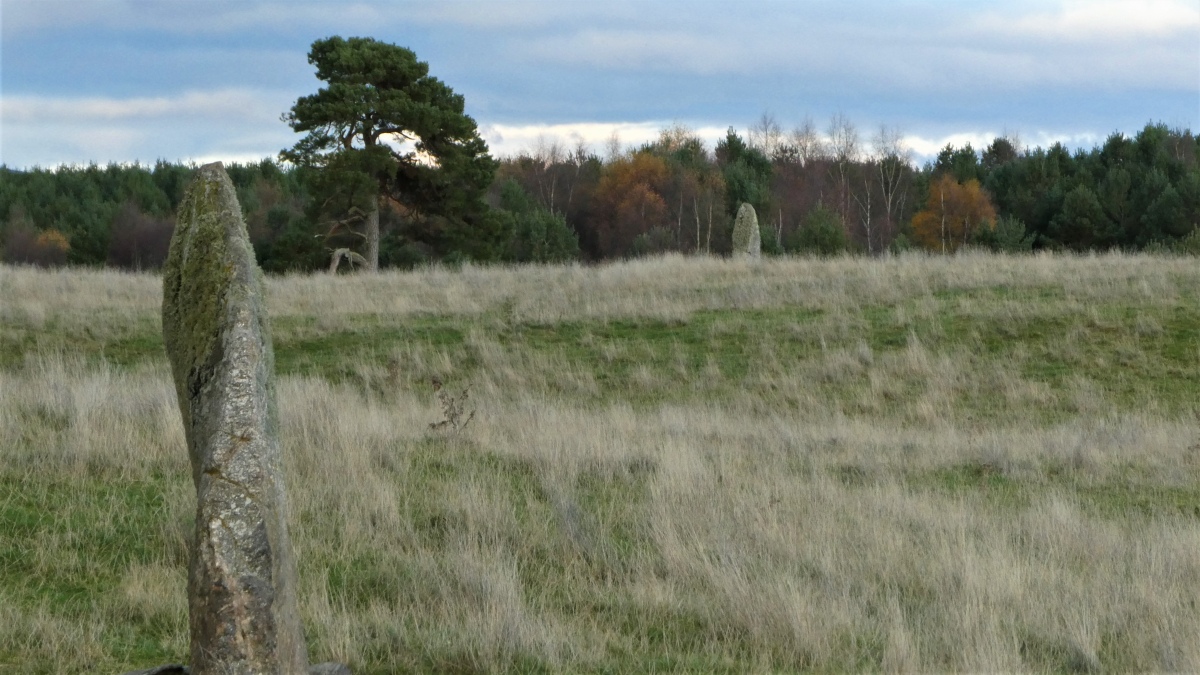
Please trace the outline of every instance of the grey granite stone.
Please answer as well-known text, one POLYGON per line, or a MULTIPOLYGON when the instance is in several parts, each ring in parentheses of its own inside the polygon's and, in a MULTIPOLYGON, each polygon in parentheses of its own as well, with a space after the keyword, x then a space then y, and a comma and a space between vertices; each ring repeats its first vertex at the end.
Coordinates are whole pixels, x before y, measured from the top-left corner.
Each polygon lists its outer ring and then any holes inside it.
POLYGON ((196 523, 189 566, 190 670, 194 675, 293 674, 307 672, 307 659, 296 600, 296 572, 285 520, 286 508, 273 382, 273 354, 260 276, 233 185, 220 163, 202 166, 184 195, 164 272, 163 325, 164 341, 172 366, 197 496, 196 523))

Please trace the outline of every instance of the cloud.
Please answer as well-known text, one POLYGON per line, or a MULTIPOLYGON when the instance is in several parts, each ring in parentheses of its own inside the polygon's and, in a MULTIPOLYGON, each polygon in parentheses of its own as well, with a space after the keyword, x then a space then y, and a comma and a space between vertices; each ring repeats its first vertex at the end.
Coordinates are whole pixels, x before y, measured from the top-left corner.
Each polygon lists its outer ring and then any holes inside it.
MULTIPOLYGON (((579 122, 573 123, 516 125, 492 124, 481 127, 480 134, 488 143, 491 154, 498 157, 510 157, 531 151, 540 144, 558 142, 569 151, 579 142, 583 142, 590 152, 603 155, 615 132, 623 150, 657 140, 662 130, 671 126, 675 122, 665 121, 627 122, 579 122)), ((708 125, 689 126, 712 149, 717 140, 725 136, 727 128, 708 125)))
POLYGON ((642 81, 675 78, 666 88, 673 91, 685 86, 720 98, 724 93, 711 78, 743 78, 765 97, 782 97, 780 90, 826 98, 876 94, 899 98, 944 97, 951 106, 971 98, 1008 96, 1052 87, 1077 91, 1126 89, 1195 92, 1200 78, 1200 47, 1194 38, 1200 30, 1200 15, 1194 3, 1164 0, 1064 2, 1047 11, 1045 2, 1017 2, 1007 10, 983 12, 975 4, 918 2, 901 5, 880 2, 784 4, 748 3, 734 13, 700 3, 683 12, 677 4, 655 3, 641 16, 629 21, 565 22, 555 28, 506 44, 505 66, 532 69, 574 71, 589 79, 642 81))
POLYGON ((618 2, 596 3, 563 2, 547 2, 543 0, 491 0, 484 2, 466 2, 462 1, 409 4, 403 12, 412 21, 425 24, 446 24, 473 29, 500 30, 526 30, 552 28, 585 22, 621 20, 632 21, 645 14, 645 3, 630 4, 618 2))
POLYGON ((970 131, 936 135, 909 134, 902 138, 905 147, 912 151, 913 160, 918 165, 934 161, 941 150, 948 146, 962 148, 969 144, 976 153, 982 153, 996 138, 1005 137, 1014 142, 1019 149, 1048 148, 1058 142, 1069 149, 1079 148, 1090 149, 1103 142, 1105 136, 1088 132, 1060 132, 1041 130, 1026 134, 1021 134, 1009 131, 994 131, 982 132, 970 131))
POLYGON ((567 35, 546 38, 527 46, 526 53, 531 60, 550 61, 562 64, 581 65, 604 70, 648 70, 658 72, 680 72, 704 75, 718 73, 737 73, 760 64, 763 56, 750 46, 732 42, 715 42, 703 33, 639 28, 620 28, 616 29, 586 29, 567 35))
POLYGON ((279 112, 291 104, 290 93, 236 89, 189 91, 174 96, 118 98, 114 97, 61 97, 22 95, 0 98, 0 118, 5 134, 0 162, 12 167, 47 166, 96 162, 152 162, 162 157, 171 161, 218 157, 226 161, 257 160, 271 156, 294 141, 294 134, 279 119, 279 112))
POLYGON ((92 123, 117 120, 134 121, 155 118, 221 117, 230 120, 278 120, 279 112, 292 102, 285 96, 273 95, 242 89, 226 89, 213 91, 191 91, 173 96, 120 98, 102 97, 52 97, 23 95, 7 96, 0 100, 0 117, 6 126, 13 125, 62 122, 85 126, 92 123))
POLYGON ((969 70, 1003 86, 1027 90, 1057 86, 1073 90, 1160 89, 1200 94, 1200 4, 1193 0, 1065 0, 1046 10, 1043 3, 1014 3, 1004 10, 979 13, 964 28, 966 39, 956 43, 961 53, 966 51, 969 70), (994 67, 981 59, 992 60, 994 67))
POLYGON ((90 30, 149 31, 176 35, 229 34, 248 30, 273 32, 325 26, 325 30, 398 24, 403 21, 403 13, 389 10, 388 3, 374 2, 329 3, 325 2, 250 2, 222 0, 160 2, 156 0, 6 0, 4 7, 3 35, 5 39, 20 38, 77 27, 85 27, 90 30))
POLYGON ((1032 38, 1045 41, 1092 42, 1132 41, 1148 39, 1185 38, 1193 45, 1192 56, 1196 56, 1195 40, 1200 27, 1200 6, 1193 0, 1066 0, 1050 11, 1035 11, 1015 16, 996 13, 983 14, 979 22, 979 27, 999 34, 1032 38))
POLYGON ((902 142, 906 148, 912 151, 913 156, 918 164, 934 159, 940 151, 948 145, 958 148, 965 147, 968 143, 978 152, 986 148, 998 134, 975 132, 959 132, 933 137, 928 137, 917 135, 908 135, 902 138, 902 142))
MULTIPOLYGON (((513 157, 555 143, 568 153, 581 141, 588 151, 605 157, 612 133, 617 134, 623 151, 656 141, 662 131, 676 123, 670 121, 597 122, 517 125, 485 125, 480 132, 488 143, 492 155, 498 157, 513 157)), ((947 133, 905 133, 901 140, 904 147, 910 150, 913 163, 918 166, 935 160, 939 152, 948 145, 961 148, 969 144, 978 154, 999 137, 1006 137, 1023 147, 1048 147, 1058 142, 1069 148, 1090 148, 1103 141, 1104 136, 1088 132, 1061 132, 1041 130, 1023 134, 1006 129, 977 131, 955 131, 947 133)), ((728 126, 684 124, 696 135, 701 138, 711 152, 726 135, 728 126)), ((869 144, 872 131, 859 128, 862 143, 869 144)), ((747 129, 735 129, 745 140, 747 129)), ((829 143, 829 137, 821 135, 822 143, 829 143)), ((818 122, 817 127, 823 132, 824 128, 818 122)), ((784 131, 791 131, 785 124, 784 131)))

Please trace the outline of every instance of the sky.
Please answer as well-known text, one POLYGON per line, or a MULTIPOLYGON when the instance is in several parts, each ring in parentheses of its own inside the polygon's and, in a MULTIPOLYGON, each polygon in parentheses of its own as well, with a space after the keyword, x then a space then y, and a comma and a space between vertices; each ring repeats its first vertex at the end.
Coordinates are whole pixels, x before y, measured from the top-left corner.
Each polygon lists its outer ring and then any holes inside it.
POLYGON ((0 0, 0 164, 18 168, 117 162, 194 161, 250 162, 273 156, 300 138, 279 119, 295 100, 322 87, 306 57, 312 41, 333 35, 370 37, 411 48, 433 74, 461 94, 495 156, 511 156, 556 139, 571 147, 581 140, 601 156, 614 130, 625 147, 651 140, 667 125, 686 124, 713 145, 732 126, 741 133, 768 113, 788 132, 808 119, 822 132, 837 114, 852 121, 866 144, 883 126, 899 131, 919 164, 948 143, 983 148, 996 136, 1016 137, 1025 146, 1093 147, 1115 131, 1133 136, 1150 121, 1200 131, 1200 0, 738 0, 421 0, 344 2, 291 0, 0 0))

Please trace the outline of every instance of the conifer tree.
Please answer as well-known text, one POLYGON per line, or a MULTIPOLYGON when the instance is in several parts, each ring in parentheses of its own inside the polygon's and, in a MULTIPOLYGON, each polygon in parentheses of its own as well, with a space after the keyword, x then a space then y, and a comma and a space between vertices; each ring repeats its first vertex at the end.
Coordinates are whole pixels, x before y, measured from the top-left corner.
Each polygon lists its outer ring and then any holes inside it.
POLYGON ((367 38, 330 38, 314 41, 308 58, 320 80, 328 83, 315 94, 301 97, 283 117, 294 131, 307 134, 280 157, 298 165, 315 169, 310 187, 319 209, 335 229, 347 227, 364 237, 367 266, 372 271, 378 268, 380 204, 389 200, 400 206, 411 220, 438 217, 441 240, 475 255, 489 255, 489 233, 469 231, 495 224, 482 200, 495 172, 496 164, 479 134, 474 120, 464 112, 464 98, 429 73, 429 66, 408 49, 367 38))

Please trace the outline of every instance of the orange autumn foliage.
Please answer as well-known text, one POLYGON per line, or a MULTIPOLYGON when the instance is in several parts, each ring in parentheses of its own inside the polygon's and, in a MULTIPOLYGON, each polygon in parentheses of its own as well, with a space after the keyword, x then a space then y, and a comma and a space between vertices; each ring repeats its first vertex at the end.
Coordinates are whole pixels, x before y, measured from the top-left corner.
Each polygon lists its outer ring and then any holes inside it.
POLYGON ((65 256, 70 247, 69 242, 66 236, 58 230, 52 228, 43 231, 35 238, 35 245, 52 253, 65 256))
POLYGON ((610 255, 626 255, 636 237, 658 227, 668 227, 667 208, 661 193, 670 175, 665 160, 646 152, 639 152, 612 162, 596 188, 595 199, 602 207, 601 212, 607 215, 596 224, 601 247, 610 255))
POLYGON ((946 253, 955 251, 969 241, 979 229, 993 227, 997 216, 987 192, 983 189, 978 180, 972 179, 960 184, 949 175, 944 174, 932 181, 927 202, 924 209, 913 216, 912 227, 915 239, 928 250, 946 253))

